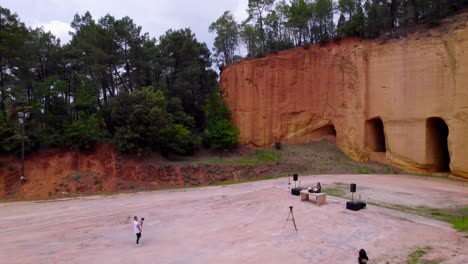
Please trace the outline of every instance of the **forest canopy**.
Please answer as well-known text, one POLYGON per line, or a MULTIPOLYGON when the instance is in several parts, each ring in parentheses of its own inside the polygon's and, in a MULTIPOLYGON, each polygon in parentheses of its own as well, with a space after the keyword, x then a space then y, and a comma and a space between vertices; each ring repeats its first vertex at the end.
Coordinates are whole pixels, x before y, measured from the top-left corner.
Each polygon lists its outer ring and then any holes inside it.
POLYGON ((248 0, 248 18, 240 22, 235 21, 231 13, 227 11, 209 26, 209 30, 216 33, 214 52, 216 61, 221 68, 241 59, 234 51, 243 46, 247 51, 247 57, 254 57, 299 46, 325 42, 351 36, 363 38, 373 38, 399 27, 404 27, 415 24, 424 23, 430 26, 437 26, 441 18, 454 13, 468 5, 468 0, 329 0, 248 0))
MULTIPOLYGON (((55 36, 41 28, 32 29, 23 24, 18 15, 0 6, 0 152, 17 152, 20 146, 21 136, 17 112, 31 113, 25 123, 25 137, 27 151, 32 151, 45 147, 74 147, 89 151, 96 142, 112 142, 123 152, 140 153, 147 151, 160 151, 164 154, 175 153, 185 155, 193 154, 204 137, 206 145, 211 146, 211 140, 217 133, 235 135, 226 145, 215 145, 217 149, 232 149, 238 142, 237 129, 229 120, 229 111, 224 117, 228 124, 223 127, 208 126, 213 115, 205 105, 210 104, 226 109, 218 87, 218 73, 212 69, 211 54, 205 43, 200 43, 190 29, 169 30, 158 38, 151 37, 128 17, 117 19, 109 14, 96 20, 89 12, 81 15, 76 14, 71 23, 73 29, 71 41, 63 46, 55 36)), ((207 107, 217 112, 216 107, 207 107)))

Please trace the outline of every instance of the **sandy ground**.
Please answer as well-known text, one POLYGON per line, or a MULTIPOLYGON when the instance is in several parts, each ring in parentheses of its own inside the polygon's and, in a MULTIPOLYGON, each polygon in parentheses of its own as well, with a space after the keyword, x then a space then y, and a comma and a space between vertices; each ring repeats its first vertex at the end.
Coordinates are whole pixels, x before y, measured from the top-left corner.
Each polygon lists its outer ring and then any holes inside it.
MULTIPOLYGON (((454 231, 447 223, 373 206, 357 212, 345 210, 345 200, 328 196, 326 204, 319 207, 311 202, 301 202, 299 197, 290 195, 287 178, 273 180, 226 186, 151 192, 100 197, 96 196, 66 200, 6 203, 0 203, 0 263, 357 263, 357 253, 360 248, 365 248, 373 263, 404 263, 408 254, 417 248, 430 246, 434 249, 426 256, 431 259, 444 259, 444 263, 468 263, 468 240, 465 235, 454 231), (142 239, 143 245, 138 248, 135 244, 133 230, 128 218, 134 215, 146 217, 142 239), (294 213, 299 232, 295 231, 291 221, 283 229, 290 205, 294 206, 294 213)), ((325 186, 338 182, 356 182, 363 198, 389 203, 401 203, 409 206, 418 205, 431 205, 437 207, 468 206, 468 183, 444 179, 396 175, 333 175, 335 176, 300 177, 303 186, 319 181, 325 186)))

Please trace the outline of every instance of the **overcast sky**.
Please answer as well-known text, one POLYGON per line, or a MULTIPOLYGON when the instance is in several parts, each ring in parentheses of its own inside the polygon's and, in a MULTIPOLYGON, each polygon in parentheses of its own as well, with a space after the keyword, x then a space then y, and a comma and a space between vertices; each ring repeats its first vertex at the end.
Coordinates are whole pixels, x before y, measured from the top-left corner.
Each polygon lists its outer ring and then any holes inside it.
POLYGON ((125 1, 121 0, 2 0, 0 5, 16 13, 26 25, 33 28, 43 26, 46 31, 50 31, 62 40, 62 45, 70 40, 68 32, 72 30, 70 24, 76 12, 81 15, 89 10, 96 21, 108 13, 117 18, 128 16, 133 19, 135 24, 142 27, 142 33, 147 32, 153 37, 159 37, 169 29, 191 28, 200 42, 205 42, 211 48, 216 34, 207 32, 209 25, 222 15, 224 11, 230 10, 239 22, 247 17, 246 9, 248 0, 129 0, 125 1))

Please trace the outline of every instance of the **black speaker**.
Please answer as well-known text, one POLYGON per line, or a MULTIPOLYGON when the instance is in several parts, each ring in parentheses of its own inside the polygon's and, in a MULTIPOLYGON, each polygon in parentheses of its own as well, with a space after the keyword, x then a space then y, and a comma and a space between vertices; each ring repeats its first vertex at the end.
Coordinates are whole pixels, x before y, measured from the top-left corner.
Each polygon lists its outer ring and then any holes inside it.
POLYGON ((356 184, 352 183, 350 185, 350 192, 355 193, 356 192, 356 188, 357 188, 356 184))
POLYGON ((294 181, 298 181, 298 174, 293 174, 293 179, 294 181))
POLYGON ((357 211, 366 208, 366 203, 362 202, 354 201, 348 201, 346 204, 346 209, 354 211, 357 211))
POLYGON ((297 196, 299 196, 301 191, 302 191, 302 188, 292 188, 291 190, 291 194, 297 196))
POLYGON ((361 206, 356 202, 348 201, 346 204, 346 209, 350 210, 357 211, 361 209, 361 206))

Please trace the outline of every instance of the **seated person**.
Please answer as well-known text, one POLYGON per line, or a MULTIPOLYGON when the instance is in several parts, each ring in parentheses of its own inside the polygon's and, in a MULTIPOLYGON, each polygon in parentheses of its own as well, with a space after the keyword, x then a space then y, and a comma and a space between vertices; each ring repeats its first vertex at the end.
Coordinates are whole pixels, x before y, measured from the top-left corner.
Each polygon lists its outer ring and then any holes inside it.
POLYGON ((321 193, 321 185, 319 181, 316 186, 317 187, 311 188, 309 188, 309 192, 312 193, 321 193))
POLYGON ((321 185, 319 181, 314 189, 314 192, 317 193, 321 193, 321 185))

